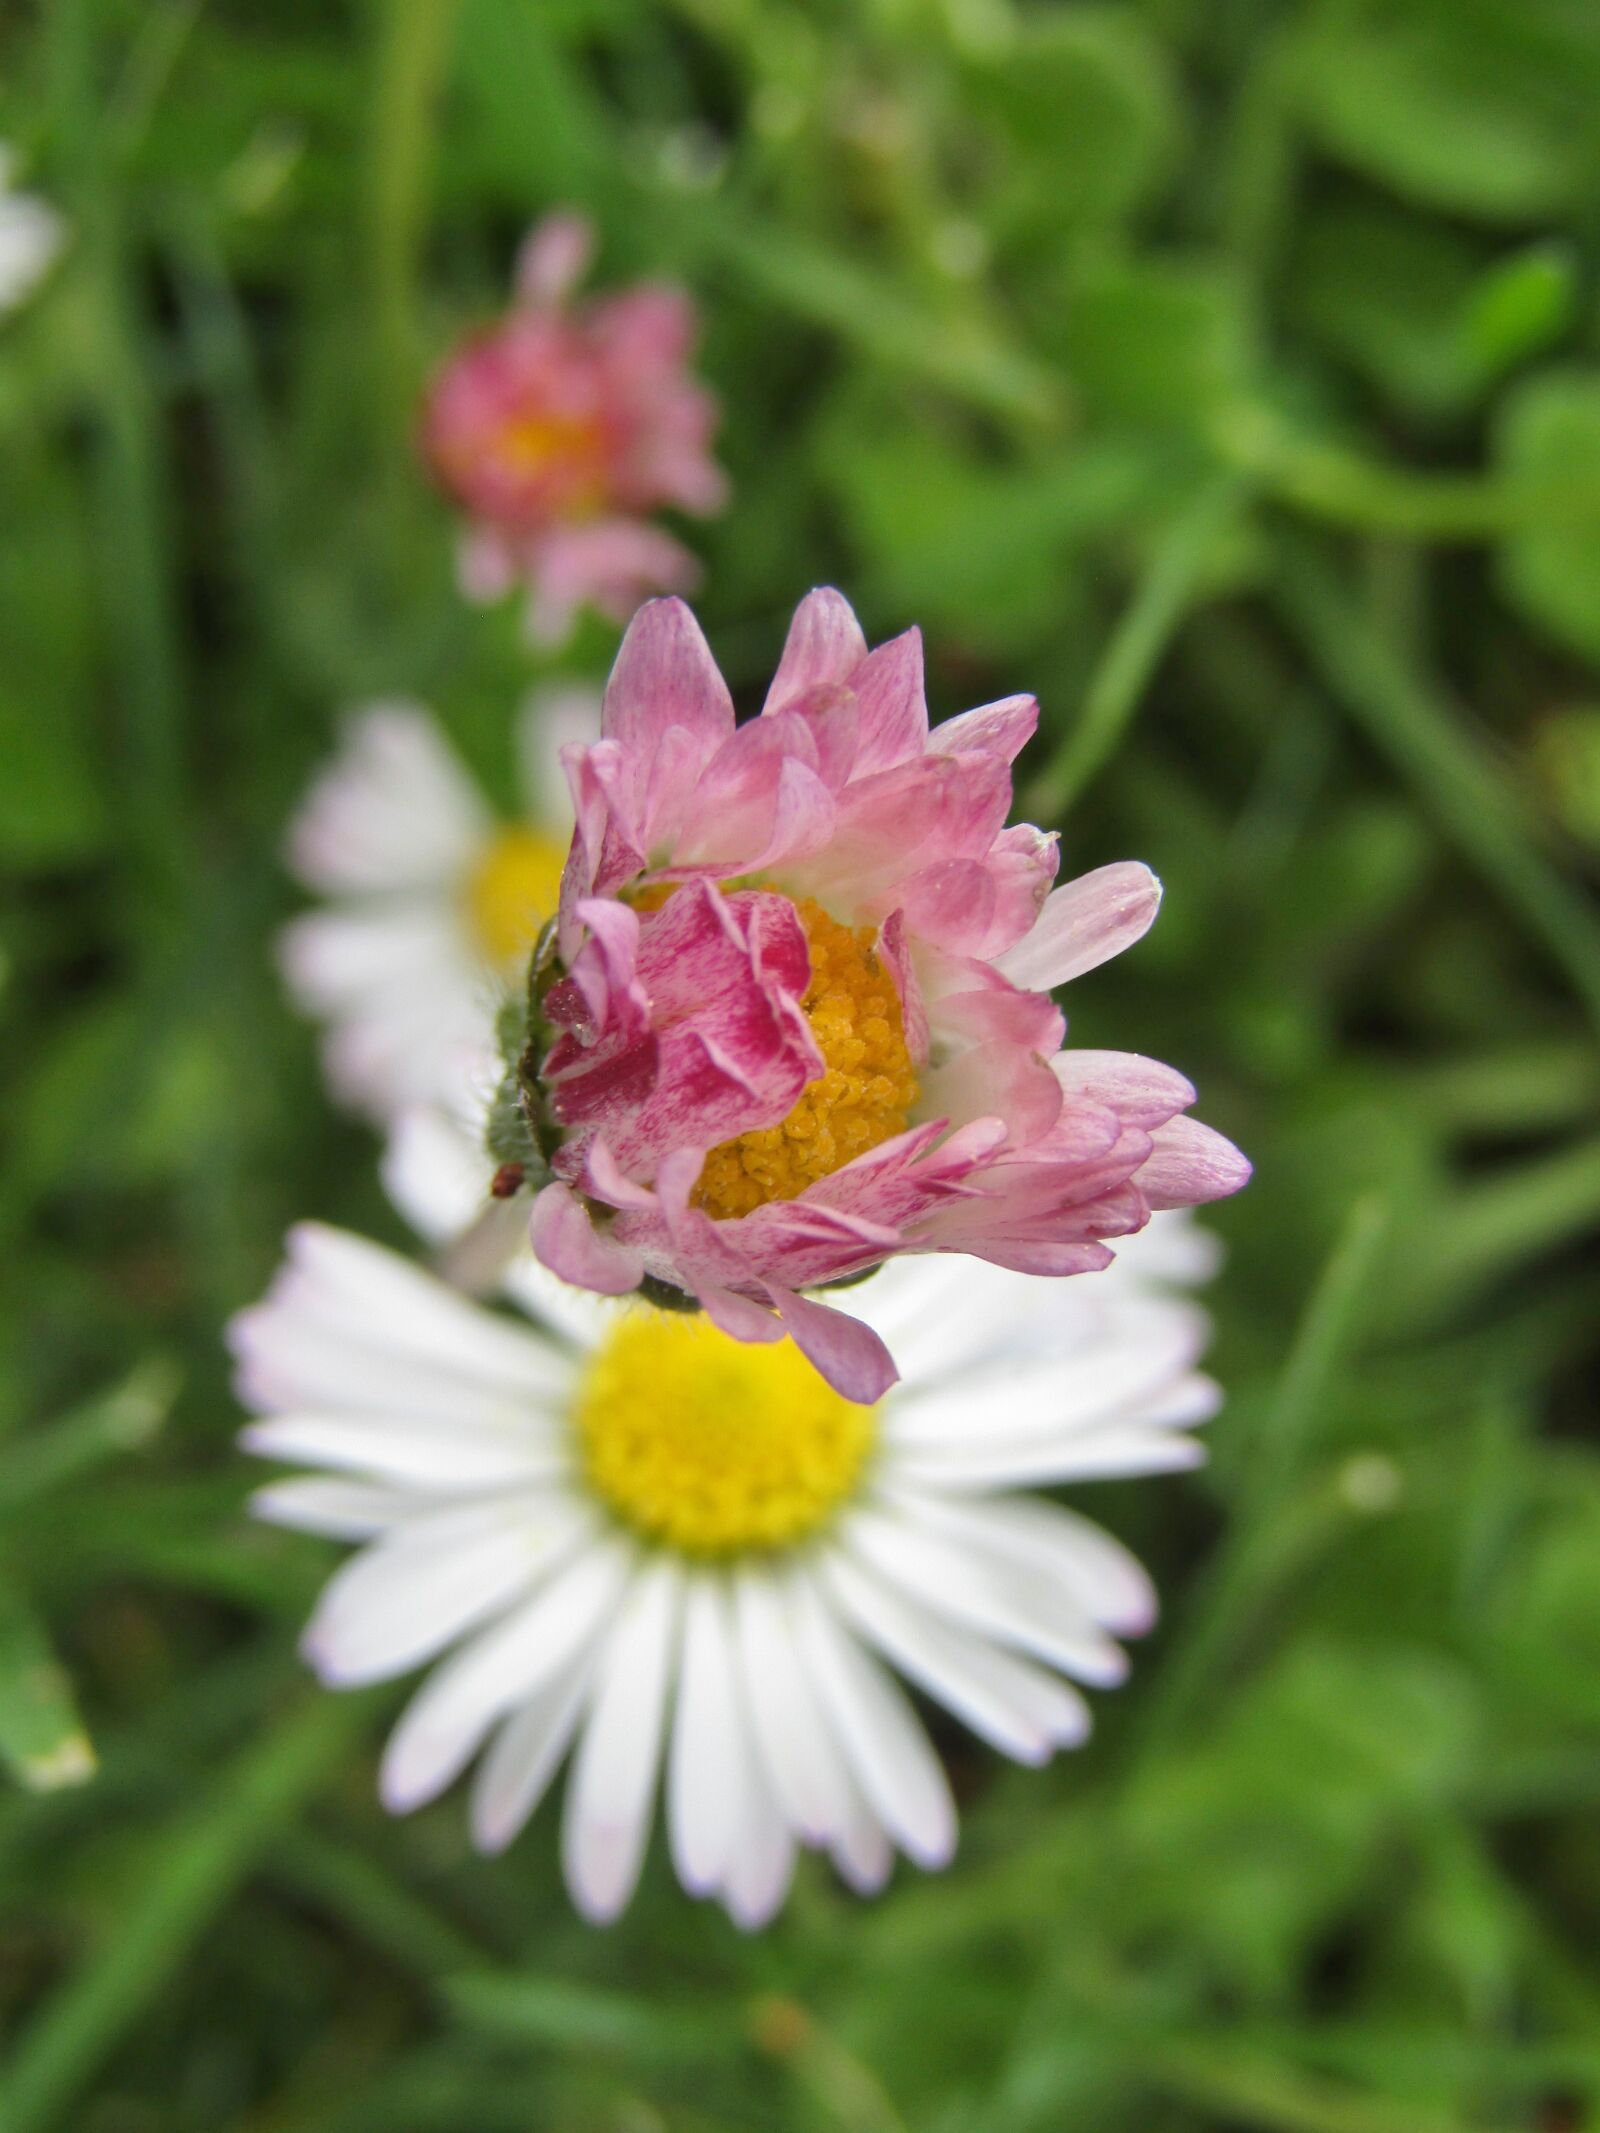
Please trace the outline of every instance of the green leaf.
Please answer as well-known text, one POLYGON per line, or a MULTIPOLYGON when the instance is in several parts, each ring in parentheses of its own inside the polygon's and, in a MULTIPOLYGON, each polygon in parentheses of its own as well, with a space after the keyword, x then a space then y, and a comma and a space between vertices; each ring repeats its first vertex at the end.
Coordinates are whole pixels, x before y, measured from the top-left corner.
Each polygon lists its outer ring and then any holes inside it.
POLYGON ((0 1758, 22 1784, 32 1791, 48 1791, 85 1782, 95 1771, 94 1753, 75 1706, 70 1682, 52 1651, 45 1631, 27 1600, 8 1583, 0 1582, 0 1758))
POLYGON ((1508 397, 1498 420, 1495 442, 1497 460, 1509 477, 1580 479, 1592 488, 1596 512, 1589 524, 1537 524, 1506 539, 1499 552, 1499 572, 1504 591, 1537 624, 1562 643, 1600 666, 1600 370, 1575 368, 1547 372, 1529 380, 1508 397))
POLYGON ((1090 263, 1074 279, 1061 337, 1074 382, 1091 412, 1115 422, 1188 430, 1202 425, 1208 409, 1245 391, 1256 364, 1255 337, 1240 282, 1222 264, 1192 259, 1150 256, 1090 263))

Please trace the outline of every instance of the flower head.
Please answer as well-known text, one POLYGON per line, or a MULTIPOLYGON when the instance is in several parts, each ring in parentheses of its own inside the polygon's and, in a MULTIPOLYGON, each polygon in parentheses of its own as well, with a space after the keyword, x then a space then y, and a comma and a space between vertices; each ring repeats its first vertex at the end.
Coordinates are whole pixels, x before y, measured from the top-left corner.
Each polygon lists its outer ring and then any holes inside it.
POLYGON ((0 142, 0 315, 18 306, 30 295, 59 255, 65 238, 65 228, 58 213, 41 198, 14 190, 11 183, 15 160, 12 150, 0 142))
POLYGON ((1045 1484, 1186 1468, 1201 1456, 1188 1430, 1213 1412, 1216 1390, 1196 1369, 1206 1321, 1164 1286, 1205 1272, 1208 1241, 1170 1217, 1113 1273, 1071 1290, 998 1269, 928 1262, 887 1268, 849 1300, 903 1355, 905 1380, 877 1407, 846 1402, 790 1348, 739 1345, 705 1318, 601 1299, 559 1283, 524 1252, 508 1279, 528 1313, 519 1324, 468 1301, 396 1256, 344 1233, 302 1226, 267 1298, 233 1325, 240 1395, 263 1416, 244 1436, 254 1452, 320 1470, 263 1489, 255 1508, 277 1522, 360 1545, 325 1591, 305 1638, 306 1655, 329 1685, 369 1683, 437 1662, 390 1736, 380 1779, 385 1804, 402 1813, 433 1799, 476 1758, 470 1819, 477 1844, 496 1852, 519 1833, 570 1751, 562 1852, 572 1899, 591 1920, 617 1916, 637 1884, 662 1767, 671 1855, 683 1885, 755 1927, 782 1905, 799 1846, 823 1850, 858 1891, 881 1887, 896 1849, 930 1869, 951 1857, 957 1822, 944 1772, 895 1675, 903 1676, 1007 1756, 1036 1765, 1085 1738, 1090 1716, 1076 1684, 1113 1686, 1126 1672, 1118 1639, 1149 1628, 1155 1598, 1140 1566, 1096 1525, 1034 1493, 1045 1484))
POLYGON ((560 641, 585 603, 623 621, 647 592, 687 589, 699 576, 693 557, 650 520, 663 507, 708 514, 723 503, 727 484, 708 451, 717 410, 687 369, 697 332, 693 305, 678 290, 648 284, 578 304, 571 298, 592 251, 592 230, 581 218, 556 214, 537 227, 524 246, 515 304, 506 319, 471 339, 450 358, 432 388, 423 419, 423 448, 437 480, 467 516, 461 575, 470 598, 495 599, 521 583, 529 590, 532 633, 541 641, 560 641))
POLYGON ((522 1092, 555 1167, 533 1210, 534 1248, 563 1279, 614 1294, 654 1278, 696 1298, 729 1333, 760 1342, 790 1332, 837 1388, 858 1401, 880 1397, 894 1368, 873 1329, 798 1292, 851 1278, 902 1252, 964 1252, 1028 1273, 1070 1275, 1106 1266, 1109 1239, 1137 1232, 1155 1208, 1194 1204, 1238 1189, 1249 1165, 1222 1137, 1183 1116, 1196 1094, 1182 1074, 1138 1055, 1062 1049, 1065 1023, 1049 992, 1137 941, 1155 917, 1160 885, 1143 865, 1114 864, 1053 890, 1058 840, 1030 826, 1007 827, 1013 759, 1035 729, 1034 699, 1010 697, 929 729, 917 631, 870 651, 841 595, 820 590, 801 603, 761 716, 742 726, 694 617, 678 600, 651 602, 631 624, 606 691, 601 740, 566 752, 577 830, 563 879, 558 949, 547 976, 522 1092))
POLYGON ((292 991, 304 1010, 327 1022, 326 1062, 330 1082, 343 1100, 383 1121, 405 1103, 435 1099, 456 1105, 495 1079, 495 1014, 553 910, 571 827, 558 753, 570 736, 593 729, 595 698, 587 688, 567 687, 542 690, 528 703, 520 736, 527 813, 521 822, 499 823, 430 715, 412 703, 369 705, 350 721, 338 756, 315 783, 290 828, 287 853, 294 874, 331 903, 292 922, 281 938, 281 960, 292 991))

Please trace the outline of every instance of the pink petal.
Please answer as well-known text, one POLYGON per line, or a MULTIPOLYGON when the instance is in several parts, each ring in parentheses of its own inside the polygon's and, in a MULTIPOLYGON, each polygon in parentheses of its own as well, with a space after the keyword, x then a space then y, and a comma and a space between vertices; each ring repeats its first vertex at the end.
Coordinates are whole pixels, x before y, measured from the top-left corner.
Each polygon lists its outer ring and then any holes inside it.
POLYGON ((923 754, 928 735, 921 631, 914 627, 870 653, 855 671, 850 682, 859 704, 859 742, 854 769, 857 776, 888 768, 923 754))
POLYGON ((602 722, 604 736, 645 753, 658 743, 671 726, 681 726, 695 736, 705 761, 735 728, 732 701, 696 619, 682 600, 670 598, 646 602, 630 623, 606 687, 602 722))
POLYGON ((595 251, 594 227, 587 217, 574 211, 558 211, 545 216, 525 238, 517 256, 513 282, 519 299, 541 308, 559 303, 586 274, 595 251))
POLYGON ((1027 989, 1047 991, 1081 975, 1133 945, 1152 925, 1162 896, 1160 883, 1147 867, 1132 861, 1104 866, 1051 892, 1032 931, 998 960, 997 966, 1010 981, 1027 989))
POLYGON ((1252 1176, 1252 1165, 1234 1145, 1217 1132, 1192 1119, 1180 1116, 1157 1128, 1152 1136, 1153 1152, 1135 1175, 1135 1184, 1153 1209, 1189 1206, 1227 1197, 1241 1189, 1252 1176))
POLYGON ((765 703, 764 712, 784 709, 790 700, 824 684, 846 683, 867 655, 866 642, 852 609, 842 595, 832 588, 819 588, 806 595, 793 617, 780 661, 765 703))
POLYGON ((958 1127, 978 1118, 999 1117, 1005 1121, 1010 1145, 1024 1149, 1051 1131, 1062 1111, 1062 1090, 1048 1064, 1036 1054, 1002 1042, 973 1047, 922 1077, 920 1102, 923 1108, 958 1127))
POLYGON ((607 1294, 625 1294, 637 1288, 645 1272, 644 1262, 640 1254, 600 1234, 584 1207, 567 1186, 556 1181, 544 1187, 534 1202, 530 1230, 534 1253, 548 1269, 574 1285, 607 1294))
POLYGON ((927 748, 943 753, 969 752, 994 755, 1011 764, 1038 728, 1039 709, 1036 697, 1020 695, 999 700, 941 722, 928 733, 927 748))
POLYGON ((1129 1123, 1151 1131, 1193 1104, 1197 1096, 1192 1084, 1174 1068, 1142 1056, 1115 1052, 1075 1049, 1058 1052, 1051 1063, 1060 1086, 1069 1098, 1082 1098, 1112 1110, 1129 1123))
POLYGON ((793 1292, 774 1291, 774 1302, 784 1327, 827 1382, 846 1399, 865 1405, 877 1403, 898 1380, 899 1373, 882 1339, 861 1321, 793 1292))

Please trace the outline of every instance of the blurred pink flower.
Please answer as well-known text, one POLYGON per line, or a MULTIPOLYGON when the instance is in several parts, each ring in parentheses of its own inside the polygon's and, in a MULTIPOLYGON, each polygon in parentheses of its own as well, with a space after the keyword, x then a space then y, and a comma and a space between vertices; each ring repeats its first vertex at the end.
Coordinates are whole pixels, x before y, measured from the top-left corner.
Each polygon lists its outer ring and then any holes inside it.
POLYGON ((523 246, 514 305, 504 320, 468 340, 447 362, 431 389, 423 419, 423 449, 437 480, 465 513, 460 575, 467 597, 486 602, 526 586, 531 633, 541 642, 560 642, 584 604, 624 621, 647 592, 687 590, 699 580, 698 564, 682 545, 648 520, 662 507, 711 514, 726 501, 726 480, 709 453, 717 405, 687 372, 698 324, 692 302, 679 290, 645 283, 611 296, 574 301, 571 293, 589 264, 594 234, 584 218, 560 213, 541 222, 523 246))
POLYGON ((577 826, 561 889, 560 975, 544 997, 547 1042, 534 1096, 561 1143, 533 1214, 534 1249, 552 1271, 586 1288, 622 1294, 650 1275, 693 1295, 726 1331, 759 1342, 790 1333, 834 1386, 856 1401, 877 1399, 896 1373, 871 1328, 798 1292, 858 1275, 899 1252, 966 1252, 1025 1273, 1067 1275, 1104 1268, 1108 1239, 1140 1230, 1154 1208, 1187 1206, 1237 1191, 1250 1167, 1227 1140, 1184 1116, 1196 1092, 1175 1069, 1131 1054, 1061 1049, 1066 1024, 1048 992, 1136 942, 1156 916, 1160 885, 1142 864, 1115 864, 1053 890, 1058 840, 1030 826, 1008 827, 1012 762, 1038 720, 1032 697, 991 703, 929 731, 918 631, 870 651, 840 594, 824 589, 801 603, 761 717, 741 727, 696 619, 679 600, 653 601, 634 618, 607 686, 600 742, 564 750, 577 826))

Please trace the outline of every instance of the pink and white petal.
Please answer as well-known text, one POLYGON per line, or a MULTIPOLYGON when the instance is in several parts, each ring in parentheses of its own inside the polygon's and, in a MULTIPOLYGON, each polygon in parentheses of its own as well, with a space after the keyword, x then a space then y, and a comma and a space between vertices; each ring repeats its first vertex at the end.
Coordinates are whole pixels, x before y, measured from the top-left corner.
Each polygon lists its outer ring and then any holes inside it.
POLYGON ((868 653, 865 639, 849 603, 833 588, 818 588, 807 595, 797 608, 789 629, 781 658, 762 713, 783 711, 791 701, 823 685, 847 684, 868 653))
POLYGON ((973 1046, 922 1077, 918 1106, 958 1127, 980 1118, 1000 1117, 1006 1123, 1008 1147, 1026 1150, 1052 1130, 1061 1114, 1061 1089, 1048 1063, 1036 1054, 1003 1041, 973 1046))
POLYGON ((1054 890, 1046 900, 1033 930, 997 961, 1002 974, 1026 990, 1048 991, 1084 974, 1132 946, 1152 925, 1159 907, 1162 886, 1148 868, 1136 862, 1120 862, 1096 870, 1054 890))
POLYGON ((931 729, 927 739, 928 749, 946 754, 971 753, 994 755, 1010 765, 1036 731, 1039 717, 1038 699, 1030 695, 1017 695, 990 703, 943 721, 931 729))
POLYGON ((920 630, 914 627, 873 650, 854 671, 849 682, 857 698, 859 722, 853 776, 860 777, 922 756, 928 739, 928 718, 925 694, 923 648, 920 630))
POLYGON ((565 1282, 606 1295, 622 1295, 637 1289, 645 1273, 645 1261, 639 1252, 601 1233, 583 1205, 566 1185, 556 1181, 542 1188, 534 1203, 530 1228, 532 1247, 541 1264, 565 1282))
POLYGON ((543 217, 528 234, 519 249, 514 270, 514 288, 519 301, 543 309, 560 303, 587 274, 595 252, 595 230, 589 217, 573 211, 555 211, 543 217))
POLYGON ((695 737, 706 762, 734 729, 734 711, 728 691, 694 615, 680 599, 670 598, 648 601, 630 622, 606 688, 603 713, 603 734, 629 748, 649 752, 673 725, 682 727, 695 737))
POLYGON ((1226 1197, 1240 1190, 1252 1176, 1252 1165, 1242 1153, 1222 1135, 1189 1117, 1178 1117, 1157 1128, 1152 1136, 1153 1148, 1150 1157, 1135 1174, 1134 1182, 1152 1208, 1167 1209, 1195 1205, 1226 1197))
POLYGON ((886 1346, 872 1329, 848 1314, 786 1290, 772 1289, 773 1303, 784 1328, 824 1379, 847 1400, 866 1405, 877 1403, 897 1380, 899 1373, 886 1346))
POLYGON ((1197 1100, 1193 1085, 1172 1067, 1140 1055, 1073 1048, 1057 1053, 1050 1064, 1067 1098, 1087 1101, 1115 1113, 1127 1123, 1152 1132, 1197 1100))
POLYGON ((623 1912, 636 1887, 648 1837, 675 1659, 684 1574, 678 1563, 660 1556, 640 1570, 621 1607, 597 1666, 592 1702, 567 1782, 561 1847, 565 1877, 575 1907, 590 1923, 609 1923, 623 1912))

